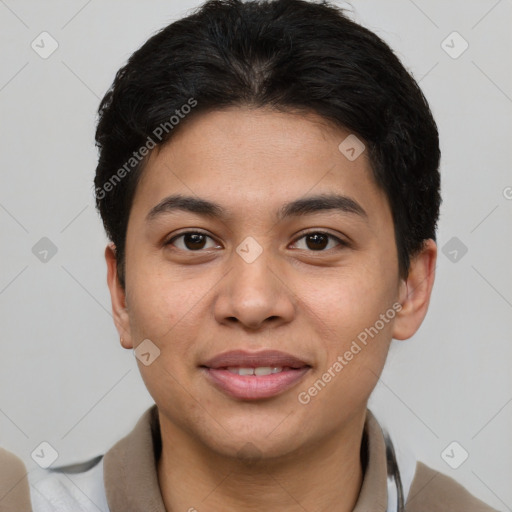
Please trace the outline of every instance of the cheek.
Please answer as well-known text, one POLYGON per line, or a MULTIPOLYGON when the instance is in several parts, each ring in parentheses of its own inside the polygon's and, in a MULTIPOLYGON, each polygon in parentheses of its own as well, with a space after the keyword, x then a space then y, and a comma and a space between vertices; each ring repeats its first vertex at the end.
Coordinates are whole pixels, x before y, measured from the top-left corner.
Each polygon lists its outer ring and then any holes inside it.
MULTIPOLYGON (((307 287, 305 280, 297 285, 297 295, 303 300, 306 310, 311 311, 310 318, 317 320, 317 325, 324 328, 327 334, 326 338, 336 343, 347 341, 347 337, 357 336, 358 333, 371 326, 384 314, 391 308, 397 297, 398 288, 394 279, 386 279, 391 273, 380 268, 369 268, 363 269, 336 269, 336 272, 330 273, 320 280, 315 278, 307 287)), ((390 329, 390 321, 385 326, 381 326, 379 330, 387 333, 390 329)))
POLYGON ((392 308, 392 294, 386 289, 367 288, 358 283, 351 286, 346 281, 344 289, 335 286, 331 286, 315 296, 310 296, 311 304, 317 303, 314 316, 318 332, 318 349, 319 365, 311 379, 299 390, 302 394, 299 401, 306 406, 309 413, 304 426, 314 432, 317 427, 316 421, 333 428, 352 414, 365 408, 368 399, 376 384, 384 366, 390 345, 393 320, 395 312, 392 308), (380 319, 382 314, 386 320, 380 319))
POLYGON ((204 291, 182 283, 172 282, 159 276, 157 272, 139 272, 131 282, 132 290, 130 306, 130 326, 135 345, 146 339, 151 340, 159 350, 159 356, 148 367, 138 360, 139 370, 149 392, 155 401, 175 411, 190 409, 191 405, 188 394, 183 392, 184 383, 187 383, 187 389, 193 390, 189 383, 189 377, 192 349, 195 340, 200 339, 203 326, 197 317, 204 291))
POLYGON ((356 272, 340 272, 338 278, 331 276, 308 293, 304 306, 312 313, 307 315, 315 326, 318 348, 319 366, 315 378, 324 376, 330 391, 322 392, 327 400, 359 401, 366 398, 372 390, 385 363, 391 340, 395 311, 392 307, 396 300, 395 287, 392 280, 379 279, 375 274, 356 272), (329 371, 336 376, 331 378, 324 373, 329 371))
POLYGON ((130 272, 131 280, 127 282, 128 302, 132 332, 136 334, 162 343, 170 338, 178 338, 177 333, 183 330, 185 326, 192 327, 194 325, 187 325, 189 317, 193 317, 195 309, 201 307, 201 302, 207 290, 205 286, 193 280, 178 279, 178 276, 160 272, 156 265, 143 268, 139 267, 135 272, 130 272))

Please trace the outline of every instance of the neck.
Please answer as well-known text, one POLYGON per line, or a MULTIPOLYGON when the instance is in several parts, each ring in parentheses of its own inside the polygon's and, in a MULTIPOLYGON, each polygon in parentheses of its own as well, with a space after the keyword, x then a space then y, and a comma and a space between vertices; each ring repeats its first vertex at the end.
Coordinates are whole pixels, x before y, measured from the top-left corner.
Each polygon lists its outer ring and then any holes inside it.
POLYGON ((365 411, 342 431, 307 447, 300 447, 300 453, 295 452, 286 456, 272 459, 266 458, 243 461, 214 453, 165 419, 160 415, 162 442, 162 453, 158 463, 158 480, 167 512, 183 511, 234 512, 258 511, 301 512, 305 510, 334 510, 338 512, 351 512, 356 504, 363 478, 360 452, 365 415, 365 411))

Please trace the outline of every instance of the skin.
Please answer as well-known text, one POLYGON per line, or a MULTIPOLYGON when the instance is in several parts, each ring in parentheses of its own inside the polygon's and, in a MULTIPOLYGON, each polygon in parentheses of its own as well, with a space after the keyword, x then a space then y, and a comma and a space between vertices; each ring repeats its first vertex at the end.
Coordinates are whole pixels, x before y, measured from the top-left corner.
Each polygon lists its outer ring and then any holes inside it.
POLYGON ((428 239, 422 251, 412 259, 408 279, 400 279, 392 218, 387 198, 373 180, 366 152, 351 162, 337 148, 349 133, 333 127, 315 114, 303 115, 239 108, 204 113, 188 120, 166 145, 151 154, 135 195, 127 229, 125 289, 118 282, 114 245, 107 246, 105 254, 115 322, 125 348, 134 349, 145 339, 151 339, 161 353, 149 367, 138 362, 142 377, 159 410, 163 447, 158 466, 159 481, 166 510, 231 511, 351 511, 356 503, 362 481, 360 447, 368 399, 383 368, 392 338, 407 339, 418 329, 426 314, 434 279, 436 244, 428 239), (265 400, 245 401, 232 398, 213 387, 197 366, 213 356, 231 349, 259 350, 276 349, 293 354, 313 366, 299 384, 279 395, 265 400), (361 333, 398 302, 403 309, 306 405, 296 398, 313 385, 361 333), (364 209, 366 216, 329 209, 278 221, 276 214, 285 203, 312 195, 334 193, 350 197, 364 209), (220 220, 185 211, 167 212, 147 222, 148 212, 167 196, 177 193, 214 201, 228 211, 220 220), (264 251, 253 263, 247 263, 235 250, 247 236, 253 237, 264 251), (196 229, 208 235, 198 247, 182 236, 167 246, 169 239, 196 229), (324 232, 344 242, 329 237, 320 250, 304 236, 306 232, 324 232))

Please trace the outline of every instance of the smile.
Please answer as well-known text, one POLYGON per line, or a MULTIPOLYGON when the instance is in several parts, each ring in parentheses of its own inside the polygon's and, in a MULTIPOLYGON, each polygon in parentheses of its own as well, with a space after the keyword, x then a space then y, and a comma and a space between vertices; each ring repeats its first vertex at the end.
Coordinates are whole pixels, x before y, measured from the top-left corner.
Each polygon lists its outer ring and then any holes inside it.
MULTIPOLYGON (((283 367, 264 367, 250 368, 232 367, 228 367, 227 370, 232 373, 240 375, 250 375, 261 376, 279 373, 283 371, 283 367)), ((291 368, 286 368, 287 371, 291 368)))
POLYGON ((242 400, 254 400, 270 398, 283 393, 300 382, 311 368, 310 364, 301 358, 288 353, 275 350, 265 350, 257 352, 250 352, 243 350, 233 350, 216 355, 203 363, 200 368, 209 384, 226 395, 242 400))

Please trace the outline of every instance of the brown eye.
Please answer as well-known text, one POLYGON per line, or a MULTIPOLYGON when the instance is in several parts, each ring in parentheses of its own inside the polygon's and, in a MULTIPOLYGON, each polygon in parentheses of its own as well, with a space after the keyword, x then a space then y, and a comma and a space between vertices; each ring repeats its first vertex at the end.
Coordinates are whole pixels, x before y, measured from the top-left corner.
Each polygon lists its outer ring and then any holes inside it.
POLYGON ((214 245, 209 247, 206 247, 208 239, 213 240, 210 236, 200 232, 186 232, 174 237, 165 244, 168 245, 172 245, 182 250, 187 251, 197 251, 210 248, 218 247, 218 245, 214 245))
POLYGON ((306 236, 306 244, 310 249, 315 250, 323 250, 327 246, 329 241, 329 237, 324 234, 318 233, 313 233, 315 234, 310 234, 306 236))
POLYGON ((305 247, 298 247, 301 249, 306 249, 314 251, 324 251, 325 253, 326 248, 331 249, 337 245, 342 247, 348 245, 344 241, 335 236, 325 232, 311 232, 304 235, 298 239, 295 245, 300 241, 305 240, 305 247), (331 241, 336 242, 332 245, 331 241))

